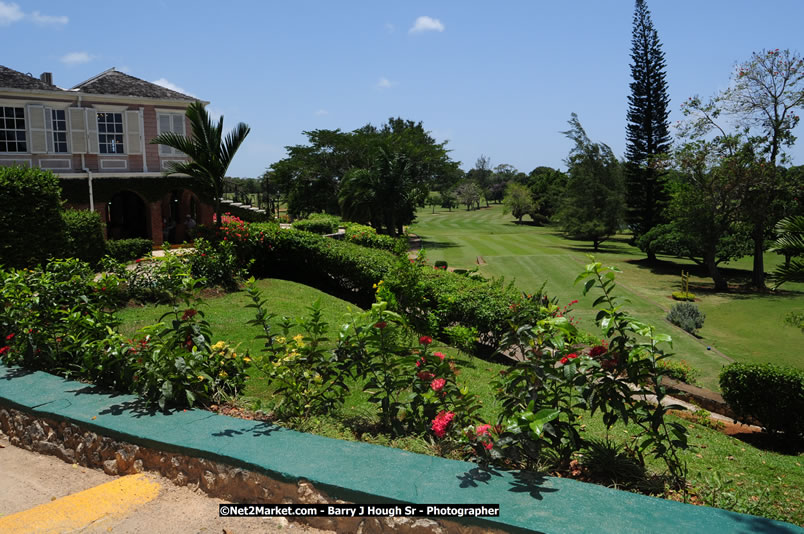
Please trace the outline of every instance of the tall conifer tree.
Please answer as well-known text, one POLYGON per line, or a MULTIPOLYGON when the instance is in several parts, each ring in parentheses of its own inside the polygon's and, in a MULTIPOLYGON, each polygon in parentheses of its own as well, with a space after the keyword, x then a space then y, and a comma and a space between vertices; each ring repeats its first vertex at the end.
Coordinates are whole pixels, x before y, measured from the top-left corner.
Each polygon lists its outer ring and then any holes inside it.
MULTIPOLYGON (((655 156, 669 151, 671 144, 668 122, 668 109, 669 101, 665 70, 665 59, 660 42, 644 0, 636 0, 632 37, 631 64, 632 81, 630 85, 629 107, 627 115, 626 156, 627 163, 626 168, 627 222, 637 237, 664 221, 662 212, 668 201, 663 171, 655 163, 655 156)), ((649 260, 655 260, 654 255, 649 252, 649 260)))

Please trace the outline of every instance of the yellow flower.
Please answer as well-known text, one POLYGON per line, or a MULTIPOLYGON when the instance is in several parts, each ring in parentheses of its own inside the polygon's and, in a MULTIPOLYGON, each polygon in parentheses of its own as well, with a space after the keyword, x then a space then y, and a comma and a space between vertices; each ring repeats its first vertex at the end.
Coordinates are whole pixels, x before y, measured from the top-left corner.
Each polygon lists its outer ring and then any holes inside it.
POLYGON ((243 359, 245 362, 251 362, 251 358, 250 358, 247 356, 243 357, 243 359))
POLYGON ((284 337, 278 337, 274 340, 279 344, 285 344, 286 342, 286 338, 284 337))
POLYGON ((224 341, 220 341, 211 347, 216 350, 220 350, 224 348, 225 347, 225 343, 224 341))
POLYGON ((198 379, 201 381, 202 381, 206 378, 204 376, 198 375, 198 379))
POLYGON ((228 377, 228 373, 226 371, 222 370, 221 370, 219 374, 220 377, 228 377))
POLYGON ((322 383, 322 377, 319 375, 317 373, 313 380, 316 383, 322 383))
POLYGON ((303 336, 302 334, 298 334, 292 338, 298 343, 301 343, 303 340, 303 336))

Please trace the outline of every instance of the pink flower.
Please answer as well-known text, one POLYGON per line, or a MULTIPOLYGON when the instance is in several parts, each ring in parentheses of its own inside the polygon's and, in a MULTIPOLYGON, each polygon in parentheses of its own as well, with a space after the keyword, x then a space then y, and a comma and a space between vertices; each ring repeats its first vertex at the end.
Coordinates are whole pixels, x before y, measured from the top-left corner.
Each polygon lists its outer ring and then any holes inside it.
POLYGON ((436 378, 431 382, 430 386, 433 391, 437 392, 444 388, 445 383, 446 385, 446 380, 442 378, 436 378))
POLYGON ((419 343, 423 345, 427 345, 432 343, 433 339, 429 336, 421 336, 419 339, 419 343))
POLYGON ((476 431, 477 436, 491 435, 490 434, 491 425, 487 424, 483 424, 477 426, 476 431))
POLYGON ((0 355, 1 355, 10 350, 10 348, 9 346, 5 346, 1 348, 0 349, 0 355))
POLYGON ((434 352, 433 355, 439 357, 442 361, 445 357, 445 355, 443 353, 439 352, 434 352))
POLYGON ((437 437, 442 438, 446 435, 447 428, 455 415, 453 412, 444 411, 442 410, 435 418, 432 423, 431 428, 433 430, 437 437))
POLYGON ((486 449, 487 450, 491 450, 493 447, 493 442, 489 441, 483 444, 486 449))

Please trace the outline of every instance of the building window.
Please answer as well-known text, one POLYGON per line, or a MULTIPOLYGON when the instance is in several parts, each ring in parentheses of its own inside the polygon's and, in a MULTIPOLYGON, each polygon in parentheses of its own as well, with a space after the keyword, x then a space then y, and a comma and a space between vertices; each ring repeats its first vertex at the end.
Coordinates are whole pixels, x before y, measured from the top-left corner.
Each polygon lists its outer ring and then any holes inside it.
POLYGON ((122 113, 97 112, 99 144, 99 152, 102 154, 124 154, 124 149, 123 120, 122 113))
POLYGON ((24 107, 0 107, 0 152, 12 153, 23 152, 27 152, 27 147, 25 131, 24 107))
MULTIPOLYGON (((158 113, 158 134, 167 133, 174 133, 180 135, 185 135, 185 115, 180 113, 158 113)), ((185 156, 182 152, 165 145, 159 145, 159 152, 161 156, 185 156)))
POLYGON ((51 118, 53 142, 53 152, 58 153, 68 153, 67 140, 67 134, 66 115, 65 110, 59 109, 51 109, 51 118))

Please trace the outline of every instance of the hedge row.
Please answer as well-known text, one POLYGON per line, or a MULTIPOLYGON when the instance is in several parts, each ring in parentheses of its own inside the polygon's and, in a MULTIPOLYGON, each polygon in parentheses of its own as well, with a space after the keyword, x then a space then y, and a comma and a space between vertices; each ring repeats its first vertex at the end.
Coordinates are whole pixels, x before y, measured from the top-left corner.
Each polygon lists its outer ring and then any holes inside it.
POLYGON ((720 375, 720 385, 724 399, 739 417, 753 417, 770 432, 779 433, 787 440, 794 440, 804 438, 804 371, 789 367, 767 364, 754 364, 734 363, 724 368, 720 375))
POLYGON ((451 325, 475 328, 484 343, 494 345, 509 327, 509 321, 522 297, 512 284, 461 275, 408 261, 405 255, 398 255, 294 229, 281 229, 274 223, 253 224, 229 218, 222 227, 221 239, 237 243, 236 252, 242 266, 249 266, 253 275, 290 279, 317 287, 365 307, 374 302, 377 285, 382 281, 386 289, 392 292, 393 305, 408 317, 420 331, 439 336, 451 325))

